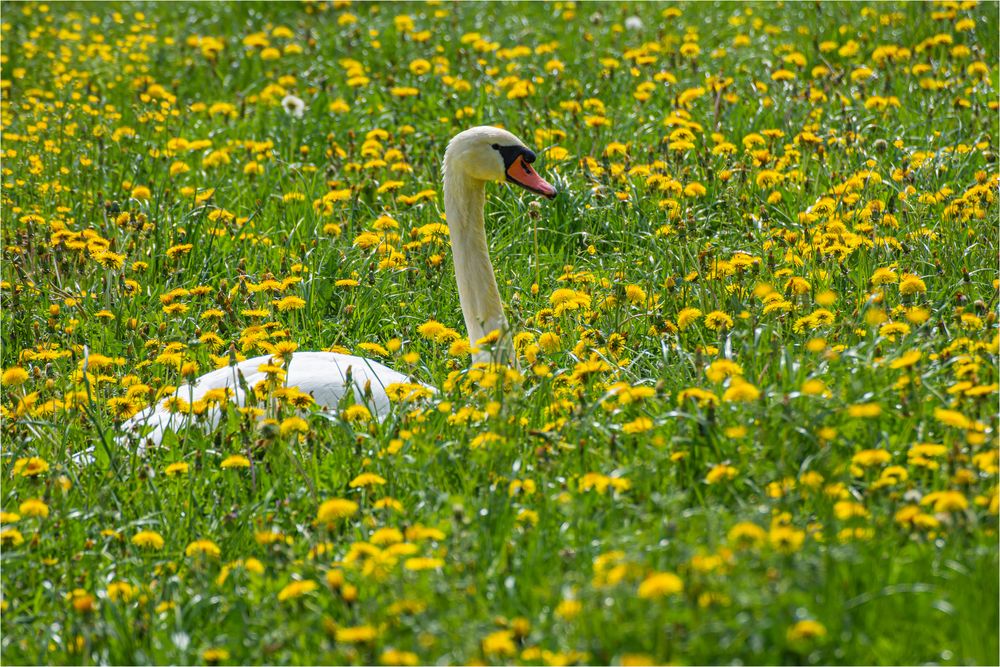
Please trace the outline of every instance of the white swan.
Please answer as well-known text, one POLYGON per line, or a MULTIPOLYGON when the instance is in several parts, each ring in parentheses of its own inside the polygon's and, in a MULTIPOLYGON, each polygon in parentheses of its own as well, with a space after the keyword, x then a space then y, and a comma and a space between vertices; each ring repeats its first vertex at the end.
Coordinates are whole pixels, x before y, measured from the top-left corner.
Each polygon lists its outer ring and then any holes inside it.
MULTIPOLYGON (((471 345, 494 331, 501 332, 493 354, 501 361, 514 360, 509 331, 488 251, 484 222, 485 182, 505 180, 552 199, 557 191, 530 167, 536 156, 514 134, 498 128, 481 125, 459 133, 449 142, 444 159, 444 193, 446 220, 449 227, 459 297, 471 345)), ((394 384, 411 382, 409 377, 371 359, 329 352, 295 352, 286 368, 285 384, 313 397, 318 405, 334 408, 350 388, 359 402, 364 400, 376 418, 382 419, 389 413, 390 401, 386 388, 394 384)), ((244 387, 253 387, 267 376, 260 368, 273 363, 270 354, 252 358, 201 376, 191 384, 179 387, 172 396, 189 403, 201 400, 209 391, 228 389, 233 402, 242 407, 245 400, 244 387)), ((175 430, 186 425, 187 414, 166 409, 169 398, 135 415, 123 424, 124 433, 138 432, 148 426, 153 429, 141 440, 159 445, 166 430, 175 430)), ((209 426, 214 427, 220 418, 219 409, 213 409, 205 418, 209 426)), ((489 353, 480 351, 474 355, 474 361, 490 361, 489 353)))

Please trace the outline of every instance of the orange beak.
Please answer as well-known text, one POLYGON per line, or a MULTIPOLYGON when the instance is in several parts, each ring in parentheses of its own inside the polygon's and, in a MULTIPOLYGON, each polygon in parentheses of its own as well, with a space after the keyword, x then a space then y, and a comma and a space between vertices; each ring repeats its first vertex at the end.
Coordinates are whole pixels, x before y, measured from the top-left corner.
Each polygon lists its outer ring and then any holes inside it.
POLYGON ((519 155, 511 164, 506 173, 507 179, 512 182, 517 184, 526 189, 551 199, 555 197, 557 193, 556 189, 549 183, 540 177, 524 159, 523 155, 519 155))

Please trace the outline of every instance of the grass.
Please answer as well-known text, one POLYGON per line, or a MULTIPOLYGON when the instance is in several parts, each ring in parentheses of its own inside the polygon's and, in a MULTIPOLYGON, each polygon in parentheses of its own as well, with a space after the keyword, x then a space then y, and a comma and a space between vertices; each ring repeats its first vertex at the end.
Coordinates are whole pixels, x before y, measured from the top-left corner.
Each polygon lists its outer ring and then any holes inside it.
POLYGON ((179 663, 595 663, 995 664, 998 660, 997 429, 997 4, 562 4, 10 3, 3 19, 2 512, 2 656, 6 664, 179 663), (234 356, 272 353, 290 340, 301 349, 341 349, 379 360, 443 390, 427 402, 401 402, 383 423, 310 411, 301 425, 283 400, 262 402, 263 422, 230 406, 222 427, 171 434, 159 449, 117 440, 124 418, 234 356), (539 171, 562 190, 552 203, 502 185, 488 186, 487 233, 508 317, 519 334, 520 371, 470 367, 447 240, 428 226, 442 222, 441 158, 448 139, 466 126, 502 123, 539 153, 539 171), (318 520, 332 498, 351 500, 343 518, 318 520), (436 338, 420 334, 430 319, 458 333, 436 338), (306 102, 301 119, 285 111, 286 94, 306 102))

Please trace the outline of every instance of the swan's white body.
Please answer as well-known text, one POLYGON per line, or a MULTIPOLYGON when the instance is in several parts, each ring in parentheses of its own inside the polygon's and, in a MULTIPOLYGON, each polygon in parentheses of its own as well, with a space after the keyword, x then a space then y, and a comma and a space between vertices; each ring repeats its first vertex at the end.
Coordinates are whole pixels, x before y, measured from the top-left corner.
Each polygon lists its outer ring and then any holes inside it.
MULTIPOLYGON (((330 352, 307 352, 294 353, 287 369, 287 385, 297 387, 299 391, 311 395, 317 404, 329 408, 337 405, 349 390, 353 390, 355 401, 366 405, 374 417, 381 421, 389 414, 390 402, 386 388, 392 384, 412 382, 409 377, 370 359, 330 352)), ((180 386, 172 395, 191 404, 202 399, 209 390, 228 388, 231 392, 231 401, 238 406, 245 405, 245 388, 252 388, 267 377, 259 367, 272 363, 270 355, 266 355, 244 360, 234 365, 215 370, 200 377, 193 384, 180 386)), ((188 415, 182 412, 171 412, 161 403, 139 413, 123 425, 126 431, 146 426, 153 428, 143 439, 160 445, 165 431, 180 429, 188 424, 188 415)), ((199 424, 210 429, 218 425, 221 413, 217 407, 206 411, 199 424)))
MULTIPOLYGON (((498 329, 502 336, 493 351, 505 360, 513 360, 508 327, 488 251, 484 223, 485 181, 509 180, 548 197, 555 196, 555 190, 527 166, 535 157, 515 136, 503 130, 485 126, 463 131, 450 142, 444 158, 444 194, 446 218, 449 227, 460 302, 472 345, 489 333, 498 329)), ((363 402, 379 421, 387 416, 391 407, 386 388, 392 384, 412 382, 410 378, 379 363, 365 358, 329 352, 295 352, 286 370, 285 384, 311 395, 319 406, 335 408, 348 391, 354 391, 356 402, 363 402)), ((259 356, 203 375, 192 384, 179 387, 172 395, 189 403, 197 402, 210 390, 227 388, 232 391, 231 401, 241 406, 245 403, 245 387, 251 388, 266 377, 258 368, 271 362, 270 356, 259 356)), ((187 414, 167 411, 164 401, 139 413, 122 425, 126 433, 153 427, 142 441, 159 445, 165 432, 189 425, 187 414)), ((216 407, 203 417, 200 423, 212 429, 218 422, 221 413, 216 407)), ((490 361, 489 352, 475 352, 474 361, 490 361)))

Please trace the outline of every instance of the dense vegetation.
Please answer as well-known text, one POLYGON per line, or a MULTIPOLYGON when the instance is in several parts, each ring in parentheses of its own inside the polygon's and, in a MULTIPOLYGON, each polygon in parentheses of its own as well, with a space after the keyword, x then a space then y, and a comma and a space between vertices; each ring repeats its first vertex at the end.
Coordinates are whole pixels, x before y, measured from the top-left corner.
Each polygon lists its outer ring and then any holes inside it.
MULTIPOLYGON (((5 664, 182 663, 998 663, 997 5, 992 3, 592 4, 5 3, 2 30, 3 219, 2 312, 2 656, 5 664), (503 298, 517 334, 518 368, 472 367, 459 308, 441 199, 441 156, 451 135, 476 124, 503 124, 537 151, 539 171, 562 190, 552 203, 503 185, 489 186, 487 229, 503 298), (297 350, 340 350, 374 358, 442 390, 429 399, 399 386, 394 414, 379 424, 362 404, 323 413, 282 383, 282 367, 297 350), (226 405, 226 422, 216 430, 189 429, 146 449, 135 436, 119 440, 122 421, 208 370, 263 353, 275 358, 254 406, 226 405)), ((171 407, 198 416, 226 397, 171 407)))

